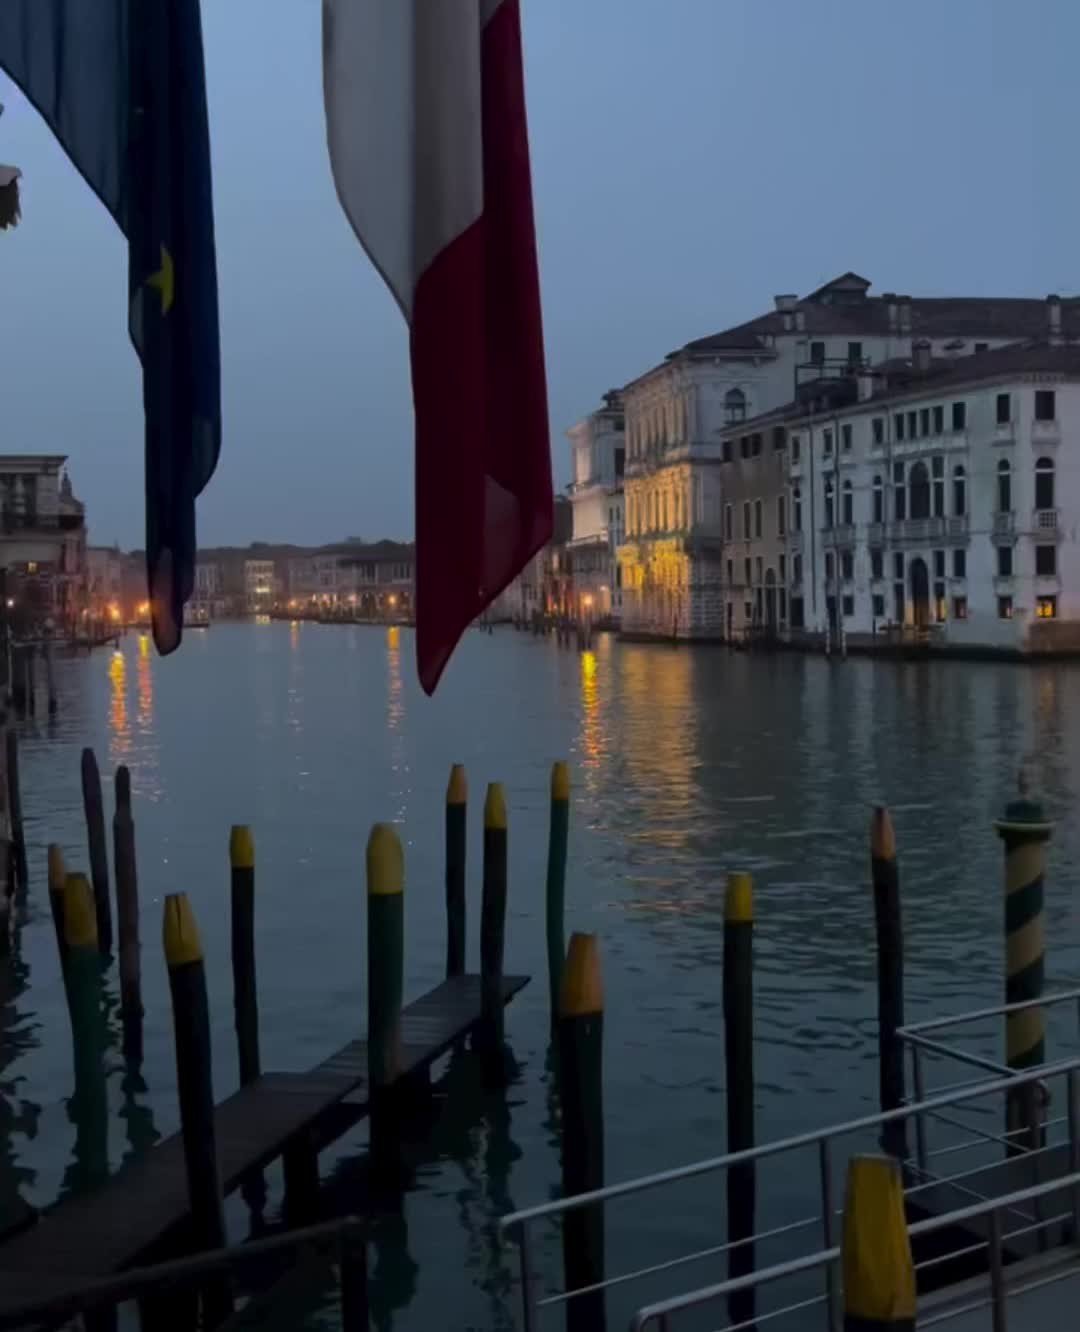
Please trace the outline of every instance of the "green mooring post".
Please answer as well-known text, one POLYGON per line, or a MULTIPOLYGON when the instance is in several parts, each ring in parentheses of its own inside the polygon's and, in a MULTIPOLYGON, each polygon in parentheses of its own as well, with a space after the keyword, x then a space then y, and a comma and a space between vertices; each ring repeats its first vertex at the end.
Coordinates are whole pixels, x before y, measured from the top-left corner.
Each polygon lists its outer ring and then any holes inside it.
POLYGON ((20 893, 25 894, 28 887, 27 857, 24 831, 19 770, 18 737, 14 727, 8 726, 6 730, 6 752, 8 801, 13 864, 15 872, 16 885, 20 893))
POLYGON ((481 914, 481 1017, 477 1042, 494 1070, 504 1056, 504 1017, 503 974, 507 888, 508 827, 505 797, 501 783, 494 782, 488 785, 484 809, 483 874, 481 914))
POLYGON ((55 843, 49 845, 47 853, 49 902, 57 941, 58 953, 63 968, 66 956, 66 943, 64 929, 64 894, 67 872, 61 848, 55 843))
POLYGON ((445 828, 445 877, 447 932, 446 977, 464 974, 466 959, 466 916, 467 780, 464 765, 454 764, 451 770, 446 795, 445 828))
MULTIPOLYGON (((723 950, 723 1012, 724 1018, 727 1127, 727 1152, 744 1152, 754 1146, 753 974, 753 896, 751 875, 739 872, 728 874, 725 902, 723 950)), ((754 1272, 754 1240, 757 1183, 753 1161, 729 1167, 726 1173, 729 1278, 736 1278, 754 1272)), ((728 1301, 730 1319, 736 1323, 753 1320, 756 1304, 755 1290, 751 1287, 730 1293, 728 1301)))
POLYGON ((119 765, 115 775, 115 807, 113 823, 114 872, 116 895, 121 1010, 123 1032, 123 1050, 126 1058, 136 1063, 142 1060, 142 1038, 143 1006, 141 998, 141 972, 139 926, 139 910, 135 834, 132 807, 130 774, 126 765, 119 765))
MULTIPOLYGON (((878 805, 873 812, 870 831, 872 880, 877 950, 879 1076, 879 1103, 883 1113, 903 1106, 905 1099, 904 1052, 902 1043, 897 1034, 904 1022, 903 931, 895 836, 891 819, 886 808, 878 805)), ((881 1142, 882 1148, 901 1162, 906 1158, 907 1149, 905 1120, 893 1120, 884 1125, 881 1142)))
POLYGON ((559 761, 553 765, 551 776, 551 800, 546 885, 546 930, 549 979, 550 1019, 553 1029, 557 1022, 558 1005, 565 948, 564 911, 570 793, 570 776, 567 762, 559 761))
MULTIPOLYGON (((222 1192, 216 1145, 209 1016, 203 952, 192 908, 185 893, 174 893, 165 897, 163 939, 173 1011, 178 1089, 194 1248, 215 1249, 225 1246, 222 1192)), ((225 1277, 209 1279, 202 1293, 207 1324, 213 1326, 231 1311, 231 1298, 225 1277)))
MULTIPOLYGON (((1011 1004, 1040 999, 1044 986, 1044 882, 1046 846, 1052 831, 1041 804, 1029 796, 1027 774, 1020 772, 1018 799, 1009 803, 996 828, 1005 845, 1005 1002, 1011 1004)), ((1045 1062, 1045 1011, 1040 1005, 1005 1014, 1006 1061, 1010 1069, 1024 1070, 1045 1062)), ((1042 1145, 1037 1083, 1029 1083, 1006 1098, 1006 1135, 1013 1148, 1042 1145)))
POLYGON ((240 1083, 246 1085, 258 1077, 261 1071, 254 934, 254 845, 250 829, 243 825, 234 825, 231 830, 229 848, 230 859, 231 941, 234 999, 234 1017, 238 1048, 240 1083))
POLYGON ((882 1156, 858 1156, 851 1159, 848 1166, 841 1250, 844 1300, 844 1332, 915 1332, 916 1292, 912 1255, 905 1214, 903 1184, 899 1165, 893 1158, 882 1156))
POLYGON ((92 748, 87 747, 82 750, 81 765, 81 783, 88 838, 88 851, 97 918, 98 945, 103 955, 109 955, 112 950, 112 927, 105 825, 101 781, 97 762, 92 748))
MULTIPOLYGON (((562 1191, 567 1197, 604 1187, 604 1139, 602 1069, 603 1025, 603 994, 598 943, 594 934, 572 934, 561 979, 558 1007, 559 1082, 562 1104, 562 1191)), ((563 1213, 563 1251, 566 1291, 580 1290, 604 1281, 605 1269, 605 1232, 603 1203, 563 1213)), ((604 1291, 599 1289, 566 1301, 567 1332, 602 1332, 606 1325, 604 1291)))
POLYGON ((63 926, 66 954, 64 980, 72 1031, 75 1075, 76 1174, 80 1188, 91 1188, 104 1182, 108 1175, 107 1125, 108 1121, 107 1093, 104 1067, 105 1027, 102 1005, 102 980, 95 909, 89 883, 83 874, 68 874, 65 879, 63 898, 63 926))

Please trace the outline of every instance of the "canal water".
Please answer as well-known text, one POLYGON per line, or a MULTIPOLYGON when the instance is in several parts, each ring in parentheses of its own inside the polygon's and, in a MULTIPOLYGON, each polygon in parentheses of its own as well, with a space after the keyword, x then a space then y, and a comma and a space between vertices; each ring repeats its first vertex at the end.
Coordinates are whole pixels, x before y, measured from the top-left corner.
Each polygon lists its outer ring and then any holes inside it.
MULTIPOLYGON (((501 779, 509 796, 511 863, 506 968, 535 978, 509 1011, 507 1030, 521 1072, 505 1097, 486 1095, 467 1061, 449 1073, 465 1091, 427 1152, 416 1146, 415 1180, 400 1212, 380 1223, 372 1283, 379 1328, 512 1328, 517 1313, 512 1254, 497 1247, 498 1215, 551 1197, 558 1189, 557 1125, 548 1064, 543 908, 548 783, 551 760, 568 756, 574 774, 567 925, 600 935, 604 963, 607 1172, 611 1181, 724 1151, 721 979, 723 884, 728 869, 755 874, 758 1136, 763 1141, 876 1109, 873 930, 866 838, 871 806, 883 800, 894 811, 903 875, 910 1019, 1001 1001, 1001 846, 992 830, 1026 754, 1056 827, 1047 888, 1050 979, 1080 976, 1075 899, 1080 785, 1080 670, 1073 666, 825 660, 619 643, 605 636, 585 655, 512 630, 467 635, 433 701, 419 691, 409 630, 269 623, 191 631, 177 656, 159 660, 144 637, 58 665, 60 716, 22 724, 23 786, 33 884, 2 995, 0 1194, 44 1206, 78 1182, 70 1042, 47 900, 45 845, 57 840, 73 865, 86 865, 78 770, 81 746, 94 745, 106 780, 121 761, 132 769, 142 906, 146 1052, 141 1086, 110 1064, 110 1162, 178 1126, 171 1026, 160 934, 162 896, 182 888, 191 896, 204 938, 214 1024, 215 1091, 220 1099, 236 1087, 227 919, 227 841, 232 822, 250 823, 257 847, 257 936, 264 1069, 303 1070, 361 1032, 365 1012, 364 841, 373 820, 397 822, 407 850, 406 995, 414 996, 441 979, 445 942, 442 877, 443 798, 450 763, 465 762, 470 782, 469 964, 478 965, 480 816, 485 782, 501 779)), ((608 1216, 612 1272, 723 1242, 723 1188, 719 1177, 621 1203, 608 1216)), ((814 1158, 761 1173, 759 1219, 774 1224, 815 1213, 814 1158)), ((354 1206, 367 1136, 362 1125, 322 1159, 337 1208, 354 1206)), ((646 1297, 723 1277, 716 1258, 619 1292, 612 1300, 615 1327, 646 1297)), ((554 1281, 560 1264, 557 1232, 542 1233, 541 1268, 554 1281)), ((231 1237, 248 1235, 248 1208, 237 1198, 227 1208, 231 1237)), ((280 1177, 271 1171, 269 1217, 280 1202, 280 1177)), ((323 1325, 294 1311, 281 1326, 323 1325)), ((1053 1029, 1059 1054, 1076 1036, 1053 1029)))

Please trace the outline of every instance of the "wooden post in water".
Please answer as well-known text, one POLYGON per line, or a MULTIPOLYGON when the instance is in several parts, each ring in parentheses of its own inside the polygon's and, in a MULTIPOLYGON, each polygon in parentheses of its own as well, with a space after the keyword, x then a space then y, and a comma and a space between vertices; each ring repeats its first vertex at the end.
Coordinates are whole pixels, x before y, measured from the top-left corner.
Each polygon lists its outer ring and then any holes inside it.
MULTIPOLYGON (((1019 798, 1009 803, 996 828, 1005 845, 1005 1003, 1012 1004, 1041 998, 1044 986, 1044 883, 1046 848, 1052 829, 1041 804, 1029 796, 1027 774, 1020 772, 1019 798)), ((1005 1015, 1006 1061, 1010 1069, 1024 1070, 1045 1062, 1045 1010, 1034 1005, 1005 1015)), ((1011 1147, 1042 1146, 1035 1084, 1029 1084, 1006 1097, 1006 1134, 1011 1147)))
POLYGON ((87 826, 89 859, 97 919, 98 944, 103 956, 112 952, 112 928, 105 826, 101 783, 97 762, 92 748, 87 747, 82 750, 81 765, 81 777, 84 808, 87 826))
MULTIPOLYGON (((196 1248, 210 1250, 225 1246, 222 1192, 217 1158, 211 1064, 210 1028, 203 952, 193 912, 185 892, 165 897, 163 940, 173 1010, 178 1092, 191 1217, 191 1233, 196 1248)), ((204 1310, 210 1327, 231 1311, 231 1297, 224 1277, 209 1280, 203 1292, 204 1310)))
POLYGON ((49 845, 47 853, 48 873, 48 891, 50 907, 57 939, 58 953, 63 968, 66 961, 66 943, 64 927, 64 895, 67 872, 61 848, 55 843, 49 845))
MULTIPOLYGON (((746 873, 730 873, 727 880, 723 948, 723 1012, 724 1016, 727 1125, 727 1152, 744 1152, 754 1146, 753 975, 752 939, 753 935, 752 877, 746 873)), ((729 1277, 734 1278, 753 1273, 756 1199, 756 1176, 753 1161, 729 1167, 726 1173, 729 1277)), ((733 1323, 753 1320, 757 1301, 753 1287, 731 1293, 728 1299, 729 1317, 733 1323)))
POLYGON ((101 963, 98 947, 96 918, 91 888, 83 874, 68 874, 65 880, 63 896, 63 926, 66 956, 64 979, 72 1031, 75 1079, 76 1164, 79 1184, 84 1188, 102 1183, 108 1175, 107 1120, 108 1115, 107 1094, 103 1059, 105 1039, 101 984, 101 963))
MULTIPOLYGON (((558 1006, 559 1083, 562 1101, 562 1192, 567 1197, 604 1187, 604 1136, 602 1080, 603 996, 598 943, 594 934, 575 933, 571 938, 562 974, 558 1006)), ((563 1248, 566 1290, 574 1291, 605 1280, 605 1233, 603 1203, 566 1212, 563 1216, 563 1248)), ((606 1325, 604 1292, 597 1291, 570 1299, 566 1304, 568 1332, 602 1332, 606 1325)))
POLYGON ((234 825, 231 830, 229 847, 231 875, 231 945, 234 997, 234 1015, 238 1049, 240 1083, 246 1085, 258 1077, 261 1072, 254 935, 254 846, 250 829, 243 825, 234 825))
POLYGON ((24 647, 12 645, 10 650, 11 672, 11 694, 13 706, 18 714, 25 715, 27 705, 26 692, 26 677, 23 659, 25 652, 24 647))
POLYGON ((556 1026, 562 972, 565 954, 564 912, 570 790, 569 766, 561 760, 553 765, 551 777, 551 799, 546 883, 546 932, 549 981, 550 1021, 553 1030, 556 1026))
POLYGON ((402 1070, 401 1026, 404 935, 404 857, 399 837, 391 824, 375 824, 367 843, 368 1059, 373 1154, 391 1174, 389 1145, 394 1141, 392 1106, 389 1094, 402 1070))
POLYGON ((135 832, 132 809, 130 775, 127 765, 119 765, 115 775, 115 809, 113 823, 114 866, 116 891, 121 1009, 124 1055, 137 1063, 142 1058, 142 1018, 139 912, 135 832))
POLYGON ((490 1071, 496 1072, 503 1058, 504 1046, 503 970, 507 889, 508 824, 504 792, 501 783, 494 782, 488 785, 484 809, 483 875, 481 916, 481 1020, 478 1032, 478 1044, 487 1059, 490 1071))
POLYGON ((844 1332, 867 1332, 874 1328, 884 1332, 914 1332, 916 1312, 916 1282, 904 1206, 903 1184, 898 1162, 886 1156, 856 1156, 849 1161, 843 1222, 842 1257, 844 1305, 844 1332))
POLYGON ((466 960, 467 779, 463 764, 454 764, 451 770, 446 796, 445 829, 446 862, 445 877, 447 931, 446 977, 453 977, 464 973, 466 960))
MULTIPOLYGON (((895 836, 887 808, 878 805, 873 812, 870 832, 871 860, 877 951, 879 1076, 879 1100, 882 1113, 898 1109, 905 1101, 904 1050, 897 1033, 904 1023, 903 931, 895 836)), ((881 1143, 884 1150, 903 1163, 907 1154, 906 1125, 904 1120, 894 1120, 884 1124, 881 1143)))
POLYGON ((16 887, 23 893, 27 892, 28 884, 27 858, 24 833, 18 753, 18 738, 14 727, 8 726, 5 734, 8 802, 12 858, 16 887))
POLYGON ((26 647, 24 653, 26 713, 30 716, 35 715, 36 709, 34 662, 35 654, 35 647, 31 644, 26 647))
POLYGON ((53 643, 50 638, 45 644, 43 651, 47 692, 48 715, 52 717, 56 715, 58 707, 55 685, 54 668, 53 643))

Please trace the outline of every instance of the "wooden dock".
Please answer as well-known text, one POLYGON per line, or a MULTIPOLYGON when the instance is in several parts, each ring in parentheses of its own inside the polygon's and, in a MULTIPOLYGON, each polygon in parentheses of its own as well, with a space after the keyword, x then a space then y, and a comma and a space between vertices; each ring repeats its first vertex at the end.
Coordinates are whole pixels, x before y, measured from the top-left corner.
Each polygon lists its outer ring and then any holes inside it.
MULTIPOLYGON (((98 1190, 65 1200, 43 1216, 38 1223, 0 1245, 0 1326, 17 1326, 21 1310, 45 1298, 60 1295, 144 1261, 167 1240, 178 1240, 188 1215, 188 1193, 182 1137, 178 1132, 125 1166, 98 1190)), ((266 1073, 216 1106, 215 1124, 222 1188, 227 1195, 253 1172, 281 1157, 285 1163, 286 1191, 317 1182, 317 1152, 368 1112, 366 1040, 350 1042, 307 1073, 266 1073)), ((402 1081, 424 1078, 435 1061, 475 1031, 481 1016, 480 976, 462 975, 448 979, 401 1011, 402 1081)), ((529 980, 526 976, 503 977, 503 1001, 508 1004, 529 980)))

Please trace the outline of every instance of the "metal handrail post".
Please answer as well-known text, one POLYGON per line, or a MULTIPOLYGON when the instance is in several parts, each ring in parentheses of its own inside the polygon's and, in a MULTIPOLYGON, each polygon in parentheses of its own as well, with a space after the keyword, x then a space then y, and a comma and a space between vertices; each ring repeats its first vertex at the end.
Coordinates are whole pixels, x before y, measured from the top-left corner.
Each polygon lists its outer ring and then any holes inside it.
MULTIPOLYGON (((826 1137, 819 1142, 819 1170, 821 1195, 823 1244, 825 1249, 833 1248, 833 1228, 834 1210, 833 1206, 830 1143, 826 1137)), ((827 1325, 830 1332, 839 1332, 838 1316, 839 1308, 837 1297, 837 1272, 835 1264, 825 1264, 825 1279, 827 1314, 827 1325)))
MULTIPOLYGON (((924 1177, 928 1172, 928 1158, 926 1136, 925 1113, 916 1110, 914 1115, 915 1121, 917 1162, 924 1177)), ((916 1105, 920 1105, 926 1100, 922 1056, 919 1044, 911 1043, 913 1067, 913 1087, 916 1105)))
MULTIPOLYGON (((1066 1084, 1069 1156, 1070 1172, 1074 1175, 1080 1175, 1080 1076, 1076 1070, 1069 1070, 1066 1076, 1066 1084)), ((1072 1243, 1080 1246, 1080 1183, 1075 1183, 1070 1191, 1072 1219, 1072 1243)))
POLYGON ((1000 1214, 997 1209, 992 1209, 987 1216, 989 1237, 989 1260, 991 1295, 992 1332, 1007 1332, 1006 1321, 1006 1302, 1003 1273, 1001 1223, 1000 1214))

